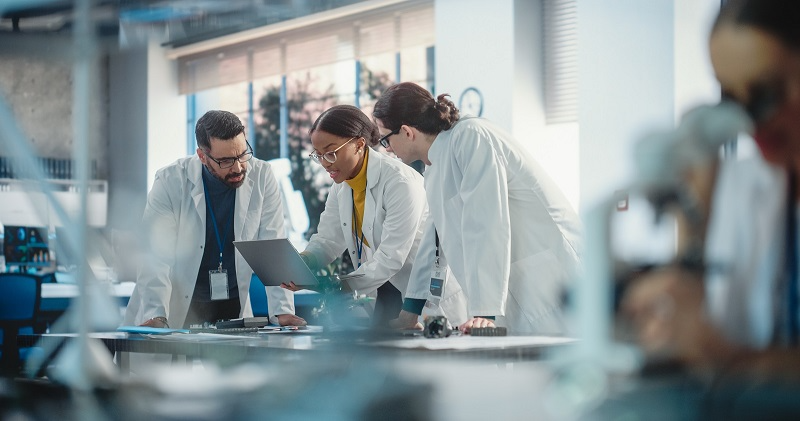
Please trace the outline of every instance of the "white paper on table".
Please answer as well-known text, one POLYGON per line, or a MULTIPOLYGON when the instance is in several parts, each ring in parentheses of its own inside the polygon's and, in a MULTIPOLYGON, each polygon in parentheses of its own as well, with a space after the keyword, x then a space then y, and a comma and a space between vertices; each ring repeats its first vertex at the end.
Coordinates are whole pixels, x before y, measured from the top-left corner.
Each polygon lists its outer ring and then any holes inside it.
POLYGON ((495 337, 462 335, 464 336, 453 336, 446 338, 427 338, 421 337, 375 342, 370 345, 409 349, 446 350, 444 349, 459 350, 488 349, 497 349, 511 347, 517 347, 546 346, 566 344, 577 341, 573 338, 563 337, 535 336, 515 336, 495 337))
POLYGON ((145 335, 154 339, 163 340, 183 341, 188 342, 201 342, 220 341, 236 339, 254 339, 254 336, 250 336, 230 334, 206 333, 180 333, 182 334, 162 335, 145 335))

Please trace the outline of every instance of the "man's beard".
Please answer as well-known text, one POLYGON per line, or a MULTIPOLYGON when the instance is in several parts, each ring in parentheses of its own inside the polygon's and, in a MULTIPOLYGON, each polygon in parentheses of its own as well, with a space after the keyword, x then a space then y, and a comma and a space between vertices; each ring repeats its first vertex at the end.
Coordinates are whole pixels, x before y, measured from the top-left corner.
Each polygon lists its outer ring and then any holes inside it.
POLYGON ((243 169, 240 173, 230 173, 223 177, 214 171, 207 167, 212 175, 227 186, 232 189, 236 189, 241 186, 242 186, 246 178, 247 169, 243 169), (237 176, 242 175, 241 181, 235 182, 229 181, 237 176))

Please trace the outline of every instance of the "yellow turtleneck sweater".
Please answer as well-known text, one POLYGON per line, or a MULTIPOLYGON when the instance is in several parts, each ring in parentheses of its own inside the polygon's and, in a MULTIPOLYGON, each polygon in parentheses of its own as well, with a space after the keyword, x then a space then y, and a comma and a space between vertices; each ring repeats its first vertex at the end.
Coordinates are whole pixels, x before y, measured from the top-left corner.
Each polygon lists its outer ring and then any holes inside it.
MULTIPOLYGON (((355 212, 353 221, 354 227, 354 234, 359 241, 362 237, 363 222, 365 203, 367 180, 368 153, 369 147, 364 146, 365 154, 362 166, 358 174, 352 179, 346 181, 353 191, 353 196, 355 212), (358 230, 356 233, 356 226, 358 230)), ((368 242, 364 239, 364 244, 369 246, 368 242)))

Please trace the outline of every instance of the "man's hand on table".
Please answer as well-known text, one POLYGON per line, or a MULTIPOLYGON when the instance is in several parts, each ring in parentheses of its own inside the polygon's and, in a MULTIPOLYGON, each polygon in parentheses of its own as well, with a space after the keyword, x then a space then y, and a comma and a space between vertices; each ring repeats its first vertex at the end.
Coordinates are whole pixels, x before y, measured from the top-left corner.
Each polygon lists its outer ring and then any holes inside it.
POLYGON ((155 317, 146 321, 139 326, 142 326, 158 328, 169 328, 166 317, 155 317))
POLYGON ((279 325, 284 326, 306 326, 307 322, 302 318, 292 314, 282 314, 276 316, 279 325))
POLYGON ((422 324, 418 321, 419 315, 403 310, 402 309, 398 317, 399 318, 394 319, 389 322, 391 327, 397 329, 412 329, 423 330, 424 328, 422 324))

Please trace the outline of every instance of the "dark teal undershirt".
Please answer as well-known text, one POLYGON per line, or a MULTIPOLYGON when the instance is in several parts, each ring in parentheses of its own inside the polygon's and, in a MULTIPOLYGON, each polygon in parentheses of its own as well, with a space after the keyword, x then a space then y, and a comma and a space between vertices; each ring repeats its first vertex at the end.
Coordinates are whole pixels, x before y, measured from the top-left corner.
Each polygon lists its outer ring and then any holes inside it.
POLYGON ((424 306, 427 300, 423 299, 405 298, 403 303, 402 310, 415 314, 420 315, 424 306))
MULTIPOLYGON (((239 295, 235 264, 234 231, 232 220, 235 207, 236 189, 231 188, 213 175, 203 165, 203 180, 208 190, 209 197, 204 198, 212 206, 220 237, 224 238, 223 251, 223 260, 222 265, 227 271, 229 282, 229 299, 238 299, 239 295), (227 229, 227 233, 223 232, 227 229)), ((210 302, 209 270, 216 270, 219 266, 219 248, 212 221, 211 213, 206 209, 205 245, 202 259, 198 273, 193 297, 193 301, 210 302)))
MULTIPOLYGON (((402 310, 415 314, 420 315, 422 314, 422 311, 427 300, 425 299, 405 298, 403 304, 402 310)), ((491 320, 495 320, 495 316, 475 316, 491 320)))

